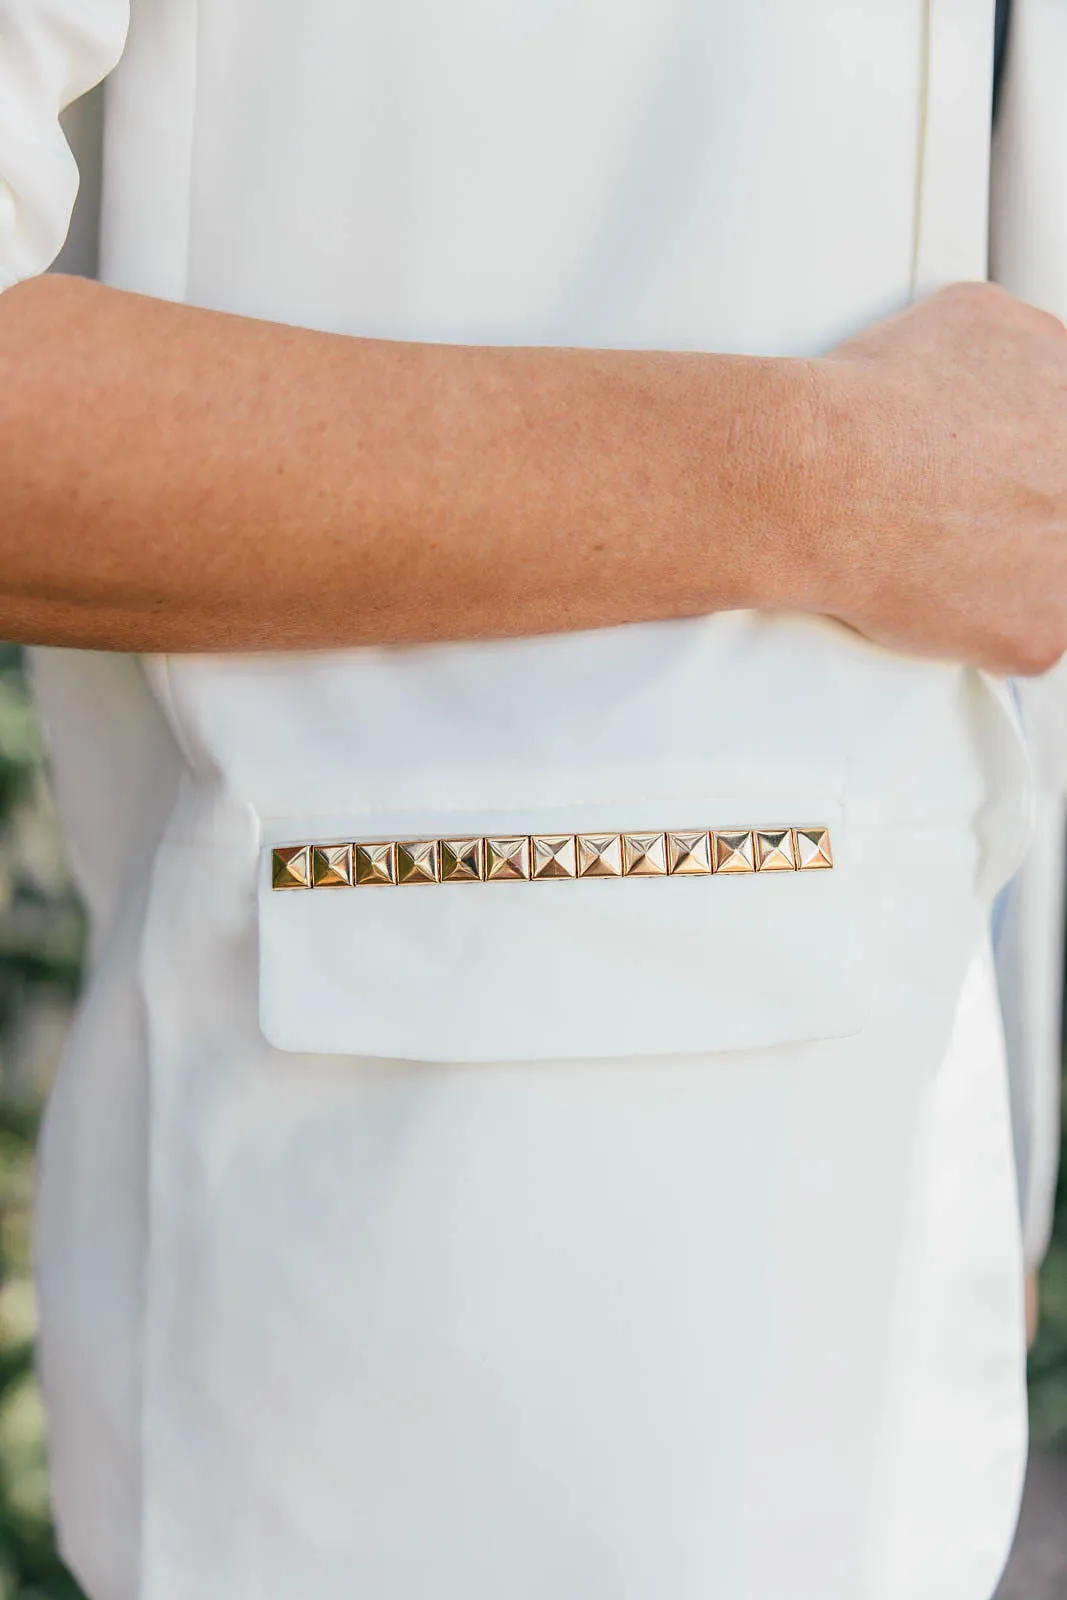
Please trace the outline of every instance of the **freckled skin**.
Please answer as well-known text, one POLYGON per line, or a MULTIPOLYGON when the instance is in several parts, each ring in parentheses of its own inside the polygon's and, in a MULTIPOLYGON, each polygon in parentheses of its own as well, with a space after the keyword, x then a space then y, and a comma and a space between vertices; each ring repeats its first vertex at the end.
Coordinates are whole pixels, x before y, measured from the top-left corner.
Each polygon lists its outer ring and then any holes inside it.
POLYGON ((52 276, 0 294, 0 637, 121 650, 258 650, 531 634, 748 607, 829 613, 892 648, 969 660, 996 670, 1042 671, 1067 644, 1067 334, 1057 321, 986 285, 957 285, 814 361, 646 352, 446 347, 354 339, 209 312, 52 276))

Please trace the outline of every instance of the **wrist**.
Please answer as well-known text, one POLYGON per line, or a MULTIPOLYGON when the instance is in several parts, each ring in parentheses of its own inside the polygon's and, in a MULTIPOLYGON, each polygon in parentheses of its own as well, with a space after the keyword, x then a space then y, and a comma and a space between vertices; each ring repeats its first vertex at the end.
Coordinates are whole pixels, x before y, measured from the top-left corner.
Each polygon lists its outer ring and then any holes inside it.
POLYGON ((847 535, 850 464, 858 455, 851 404, 825 362, 795 358, 761 358, 745 361, 728 436, 724 471, 718 479, 726 505, 725 525, 735 528, 737 605, 746 609, 824 613, 836 611, 840 588, 857 559, 847 535))

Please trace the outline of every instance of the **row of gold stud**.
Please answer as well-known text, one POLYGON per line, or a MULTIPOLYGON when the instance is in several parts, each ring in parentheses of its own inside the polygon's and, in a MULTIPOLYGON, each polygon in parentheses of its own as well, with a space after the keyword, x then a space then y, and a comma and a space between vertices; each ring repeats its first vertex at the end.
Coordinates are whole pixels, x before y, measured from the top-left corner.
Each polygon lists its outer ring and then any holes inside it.
POLYGON ((829 829, 820 826, 685 831, 558 834, 301 844, 275 847, 272 856, 272 885, 275 890, 465 882, 535 881, 587 878, 655 877, 832 869, 833 861, 829 829))

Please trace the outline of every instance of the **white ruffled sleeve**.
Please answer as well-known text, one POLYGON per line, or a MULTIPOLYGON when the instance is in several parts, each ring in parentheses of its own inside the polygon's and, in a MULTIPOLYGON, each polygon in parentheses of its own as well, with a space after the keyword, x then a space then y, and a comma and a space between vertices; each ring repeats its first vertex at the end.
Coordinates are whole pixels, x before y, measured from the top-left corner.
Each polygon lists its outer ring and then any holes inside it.
MULTIPOLYGON (((1064 846, 1067 824, 1067 662, 1042 679, 1018 683, 1020 710, 1033 756, 1036 785, 1036 828, 1029 855, 1007 894, 998 941, 998 971, 1010 1065, 1012 1107, 1026 1255, 1030 1266, 1038 1265, 1050 1237, 1060 1144, 1061 1015, 1064 917, 1064 846)), ((994 143, 991 220, 991 277, 1016 294, 1067 321, 1067 0, 1014 0, 1002 97, 994 143)))
POLYGON ((128 19, 128 0, 0 0, 0 290, 44 270, 58 254, 65 238, 78 185, 77 167, 58 122, 60 112, 104 77, 122 53, 128 19))

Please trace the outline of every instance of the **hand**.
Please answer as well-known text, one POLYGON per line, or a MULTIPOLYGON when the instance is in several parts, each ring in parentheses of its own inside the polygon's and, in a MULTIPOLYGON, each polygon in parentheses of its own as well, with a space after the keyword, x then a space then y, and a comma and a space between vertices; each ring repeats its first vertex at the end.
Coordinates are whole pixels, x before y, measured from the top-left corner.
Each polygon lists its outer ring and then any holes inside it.
POLYGON ((824 520, 816 558, 827 587, 811 607, 837 616, 877 642, 905 651, 962 659, 998 672, 1033 675, 1051 667, 1067 649, 1067 331, 1058 320, 987 284, 958 284, 851 339, 813 367, 830 471, 814 502, 824 520))

